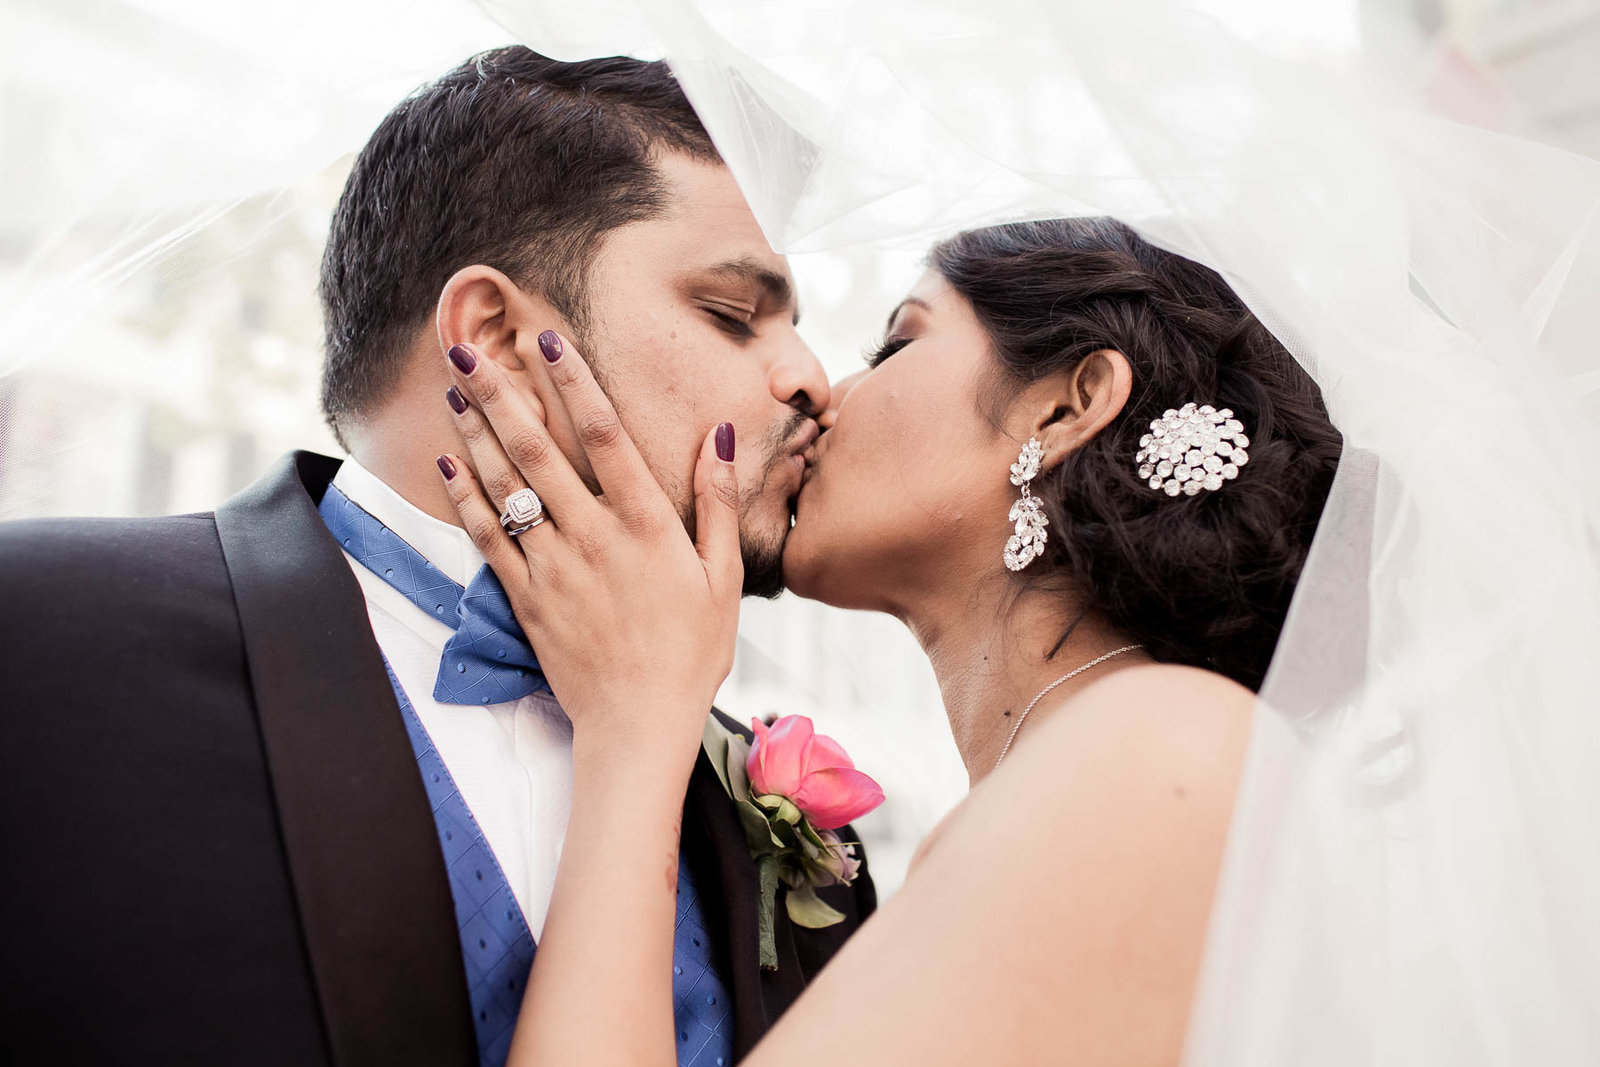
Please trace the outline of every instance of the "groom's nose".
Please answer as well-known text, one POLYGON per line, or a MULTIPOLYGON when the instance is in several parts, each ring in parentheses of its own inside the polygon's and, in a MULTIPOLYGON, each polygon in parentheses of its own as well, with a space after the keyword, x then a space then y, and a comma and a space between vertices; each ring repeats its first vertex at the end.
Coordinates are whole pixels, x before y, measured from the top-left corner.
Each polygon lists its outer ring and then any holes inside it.
POLYGON ((804 341, 795 335, 771 368, 769 378, 772 394, 781 402, 813 417, 819 416, 830 404, 830 392, 827 376, 820 362, 804 341))

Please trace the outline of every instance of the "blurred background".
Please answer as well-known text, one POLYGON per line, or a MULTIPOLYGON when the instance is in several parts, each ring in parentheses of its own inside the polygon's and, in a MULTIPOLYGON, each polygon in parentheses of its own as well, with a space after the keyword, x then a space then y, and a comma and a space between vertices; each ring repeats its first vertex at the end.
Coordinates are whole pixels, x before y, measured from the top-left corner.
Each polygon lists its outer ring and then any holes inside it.
MULTIPOLYGON (((71 514, 151 515, 211 509, 293 447, 339 454, 317 411, 322 332, 315 288, 324 232, 351 157, 381 116, 409 90, 474 52, 512 39, 480 6, 447 0, 327 5, 285 0, 243 27, 238 15, 183 0, 0 0, 0 503, 0 519, 71 514)), ((808 713, 882 783, 889 800, 862 824, 881 893, 893 893, 919 840, 967 790, 932 677, 921 652, 893 619, 843 612, 788 597, 745 603, 737 661, 719 701, 733 716, 808 713)), ((1600 158, 1600 4, 1593 0, 1385 0, 1331 5, 1345 17, 1325 23, 1359 34, 1371 20, 1402 21, 1424 47, 1397 73, 1513 131, 1600 158)), ((802 332, 834 378, 856 369, 893 303, 919 272, 920 249, 882 247, 796 256, 792 261, 806 309, 802 332)))

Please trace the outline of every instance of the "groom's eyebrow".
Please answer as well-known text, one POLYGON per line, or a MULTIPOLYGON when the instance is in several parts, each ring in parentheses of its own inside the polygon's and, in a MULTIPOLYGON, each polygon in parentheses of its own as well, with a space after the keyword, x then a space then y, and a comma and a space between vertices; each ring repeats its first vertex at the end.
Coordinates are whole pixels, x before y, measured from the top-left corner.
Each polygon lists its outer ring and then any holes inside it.
POLYGON ((707 273, 720 278, 728 278, 759 287, 769 299, 780 307, 793 307, 793 323, 798 324, 800 316, 798 303, 794 296, 793 287, 788 277, 769 268, 752 258, 744 258, 725 261, 709 268, 707 273))

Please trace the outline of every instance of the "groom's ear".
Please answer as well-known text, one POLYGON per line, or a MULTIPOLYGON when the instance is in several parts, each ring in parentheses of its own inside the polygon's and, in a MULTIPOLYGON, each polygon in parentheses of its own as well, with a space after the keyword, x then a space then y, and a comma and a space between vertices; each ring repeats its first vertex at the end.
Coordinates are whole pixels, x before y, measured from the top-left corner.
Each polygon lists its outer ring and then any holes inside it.
POLYGON ((537 350, 537 334, 548 329, 568 331, 567 323, 542 297, 526 292, 499 270, 480 264, 459 269, 442 288, 437 307, 436 322, 441 354, 458 342, 470 343, 479 353, 512 370, 522 370, 537 350))
POLYGON ((1069 371, 1038 382, 1025 392, 1021 412, 1030 422, 1021 437, 1037 437, 1044 449, 1043 469, 1051 469, 1102 431, 1124 410, 1131 392, 1131 365, 1123 353, 1114 349, 1101 349, 1087 355, 1069 371))

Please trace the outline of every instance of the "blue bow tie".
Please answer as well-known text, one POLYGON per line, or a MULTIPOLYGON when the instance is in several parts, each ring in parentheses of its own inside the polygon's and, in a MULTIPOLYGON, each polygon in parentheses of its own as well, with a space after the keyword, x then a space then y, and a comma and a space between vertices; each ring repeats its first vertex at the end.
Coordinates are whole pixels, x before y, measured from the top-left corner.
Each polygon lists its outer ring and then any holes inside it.
POLYGON ((422 610, 456 629, 445 644, 433 695, 442 704, 492 704, 512 701, 548 688, 533 651, 513 614, 507 595, 489 566, 485 565, 464 589, 441 573, 416 550, 330 484, 318 509, 331 533, 354 558, 422 610))

